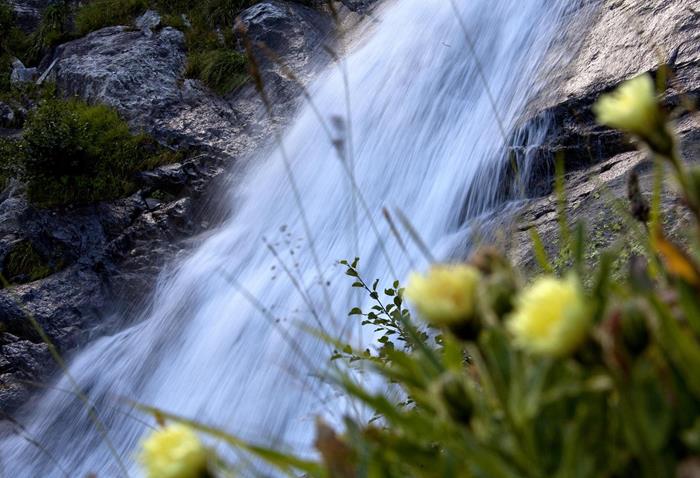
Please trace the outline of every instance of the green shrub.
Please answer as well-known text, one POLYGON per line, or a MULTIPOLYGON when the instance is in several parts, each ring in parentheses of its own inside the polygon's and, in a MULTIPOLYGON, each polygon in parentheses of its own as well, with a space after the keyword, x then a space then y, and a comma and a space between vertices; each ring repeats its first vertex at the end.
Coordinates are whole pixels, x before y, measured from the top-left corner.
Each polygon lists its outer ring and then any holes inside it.
POLYGON ((246 8, 258 2, 257 0, 209 0, 204 2, 203 8, 205 17, 209 19, 211 26, 225 26, 232 27, 239 13, 246 8))
POLYGON ((163 13, 170 14, 186 14, 193 24, 198 24, 210 31, 214 30, 218 27, 232 27, 237 16, 242 10, 258 2, 260 0, 206 0, 202 1, 182 0, 177 0, 173 2, 165 0, 154 0, 152 7, 163 13))
POLYGON ((133 191, 134 185, 131 178, 152 156, 143 146, 146 137, 132 135, 127 125, 114 110, 102 105, 93 106, 74 100, 67 101, 53 100, 46 102, 31 115, 27 122, 22 144, 22 158, 29 197, 34 203, 44 206, 51 206, 73 203, 81 204, 123 196, 133 191))
POLYGON ((34 64, 39 62, 44 54, 45 54, 54 46, 70 38, 70 7, 66 1, 60 1, 50 5, 43 11, 41 21, 37 29, 29 38, 31 44, 25 56, 24 61, 28 64, 34 64))
POLYGON ((109 26, 130 24, 134 18, 148 9, 149 5, 147 0, 96 0, 85 4, 77 11, 75 18, 75 28, 77 35, 82 36, 96 30, 109 26))
POLYGON ((218 49, 194 53, 189 55, 188 60, 187 67, 185 75, 190 78, 198 78, 210 88, 220 94, 224 94, 228 93, 244 84, 248 78, 246 70, 247 59, 244 54, 231 50, 218 49))
MULTIPOLYGON (((7 3, 6 1, 2 0, 0 3, 0 31, 5 32, 9 32, 14 26, 14 13, 11 7, 7 3)), ((5 35, 0 36, 0 48, 4 49, 6 40, 5 35)))

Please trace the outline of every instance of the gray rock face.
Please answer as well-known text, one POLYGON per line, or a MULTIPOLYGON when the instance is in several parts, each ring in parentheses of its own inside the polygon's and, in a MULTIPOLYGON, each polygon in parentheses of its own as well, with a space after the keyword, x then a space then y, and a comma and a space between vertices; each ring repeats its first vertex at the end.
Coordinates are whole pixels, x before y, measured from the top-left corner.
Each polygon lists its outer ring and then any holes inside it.
MULTIPOLYGON (((700 104, 700 21, 695 0, 679 0, 672 2, 661 0, 607 0, 599 3, 593 2, 584 7, 593 10, 593 20, 584 31, 577 30, 559 47, 577 52, 570 64, 552 77, 551 86, 529 107, 534 121, 546 118, 553 122, 553 127, 540 153, 540 165, 550 163, 544 170, 552 171, 551 160, 559 152, 563 153, 568 174, 570 203, 567 213, 571 222, 582 219, 589 224, 589 230, 598 235, 601 248, 613 242, 618 235, 611 231, 610 218, 617 215, 610 205, 611 198, 626 200, 626 181, 631 169, 639 169, 643 188, 649 192, 650 180, 649 163, 631 142, 621 134, 596 124, 591 107, 601 93, 611 90, 625 80, 646 72, 657 74, 663 63, 671 66, 670 86, 663 99, 668 107, 678 111, 677 130, 683 140, 686 161, 700 159, 700 121, 698 114, 681 107, 683 103, 700 104)), ((556 247, 557 228, 554 197, 545 195, 530 202, 524 209, 513 234, 512 257, 527 266, 533 266, 528 229, 535 227, 550 248, 556 247)), ((670 229, 682 229, 687 220, 669 187, 663 199, 670 229)), ((540 177, 540 190, 551 190, 551 176, 540 177)))
MULTIPOLYGON (((116 108, 125 118, 137 126, 153 130, 174 107, 182 106, 183 100, 179 82, 185 65, 184 34, 171 28, 165 28, 156 34, 148 35, 141 30, 131 30, 124 27, 110 27, 92 33, 81 39, 57 47, 54 57, 58 59, 51 74, 59 90, 66 96, 79 96, 87 101, 105 103, 116 108)), ((50 63, 47 58, 42 65, 50 63)))
POLYGON ((51 358, 46 344, 33 342, 28 340, 22 340, 8 333, 2 333, 0 337, 0 402, 10 409, 18 406, 28 399, 34 387, 24 381, 31 382, 41 376, 50 364, 51 358))
POLYGON ((700 19, 693 7, 695 0, 681 0, 670 2, 663 0, 606 0, 598 4, 594 2, 585 8, 593 9, 593 20, 584 31, 577 31, 560 48, 578 51, 568 66, 552 72, 551 88, 546 89, 530 107, 535 116, 547 116, 554 119, 554 127, 545 145, 550 152, 563 151, 567 158, 567 163, 573 167, 584 167, 591 161, 631 150, 629 142, 616 132, 597 126, 590 108, 601 93, 610 90, 625 80, 646 72, 656 73, 663 64, 670 65, 672 73, 666 99, 670 107, 677 106, 683 98, 697 98, 700 94, 700 19))
MULTIPOLYGON (((30 342, 34 346, 20 348, 24 360, 7 358, 4 347, 0 346, 0 395, 0 410, 7 412, 22 401, 28 390, 23 381, 40 379, 53 370, 51 359, 47 361, 41 337, 29 317, 33 317, 61 353, 67 353, 92 337, 122 325, 105 322, 104 312, 117 301, 128 303, 142 297, 149 288, 162 263, 180 250, 179 240, 202 230, 192 219, 196 216, 194 197, 201 193, 202 182, 180 188, 181 193, 190 195, 169 203, 160 203, 147 197, 152 188, 145 185, 143 190, 130 197, 107 203, 59 211, 34 209, 18 191, 0 198, 0 265, 5 273, 8 255, 18 243, 28 243, 54 272, 46 278, 0 290, 0 343, 30 342), (42 366, 27 369, 24 364, 32 362, 42 366)), ((194 159, 180 165, 181 170, 200 176, 198 162, 194 159)))
MULTIPOLYGON (((139 17, 140 30, 134 30, 123 27, 109 27, 58 47, 53 57, 44 59, 41 65, 44 69, 57 60, 49 77, 55 79, 58 90, 67 96, 79 96, 88 101, 105 103, 116 108, 133 126, 153 134, 159 140, 170 145, 204 147, 224 156, 234 156, 250 148, 261 127, 260 102, 252 88, 246 88, 225 99, 213 94, 197 81, 183 79, 186 58, 183 32, 170 28, 157 29, 160 19, 153 11, 139 17)), ((275 1, 255 5, 242 13, 241 17, 248 25, 250 38, 266 43, 304 81, 315 71, 315 57, 329 31, 329 20, 320 13, 298 4, 275 1)), ((286 105, 297 98, 300 88, 283 77, 278 65, 265 63, 266 87, 278 103, 286 105)))
POLYGON ((647 71, 656 71, 662 63, 671 63, 678 78, 678 92, 697 90, 700 79, 700 21, 696 0, 676 0, 671 2, 664 0, 608 0, 603 3, 594 22, 583 40, 577 57, 563 74, 563 83, 559 89, 560 98, 582 97, 594 92, 599 92, 609 89, 625 79, 647 71))

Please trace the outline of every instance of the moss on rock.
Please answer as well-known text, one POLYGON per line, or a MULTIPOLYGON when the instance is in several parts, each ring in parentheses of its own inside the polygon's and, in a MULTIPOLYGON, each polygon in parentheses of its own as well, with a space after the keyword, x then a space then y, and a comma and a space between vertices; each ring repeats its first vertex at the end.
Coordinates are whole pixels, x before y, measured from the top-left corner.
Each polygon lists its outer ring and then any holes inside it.
POLYGON ((30 282, 44 278, 48 276, 54 272, 47 262, 29 241, 21 241, 15 245, 6 256, 3 265, 3 274, 5 281, 11 284, 18 284, 30 282))

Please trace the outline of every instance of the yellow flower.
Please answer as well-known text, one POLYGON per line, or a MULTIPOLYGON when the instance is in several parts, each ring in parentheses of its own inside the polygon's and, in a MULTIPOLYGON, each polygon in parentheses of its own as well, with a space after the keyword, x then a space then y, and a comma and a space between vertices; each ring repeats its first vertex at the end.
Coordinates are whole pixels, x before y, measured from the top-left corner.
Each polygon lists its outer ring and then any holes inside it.
POLYGON ((516 307, 507 324, 517 345, 532 353, 556 357, 570 354, 586 338, 590 325, 590 314, 578 281, 573 275, 564 280, 551 277, 540 277, 516 299, 516 307))
POLYGON ((208 476, 207 471, 208 452, 192 429, 182 424, 174 424, 153 432, 143 443, 140 460, 144 466, 149 478, 200 478, 208 476))
POLYGON ((481 276, 479 272, 475 267, 465 264, 455 265, 437 265, 432 267, 426 275, 412 274, 409 279, 405 292, 406 297, 412 302, 425 320, 434 325, 443 325, 448 326, 471 319, 475 313, 477 286, 481 276))
POLYGON ((625 82, 610 94, 603 95, 592 108, 599 123, 612 127, 636 136, 646 142, 654 151, 669 156, 674 143, 666 125, 666 118, 659 105, 656 95, 654 82, 649 73, 632 79, 625 82))

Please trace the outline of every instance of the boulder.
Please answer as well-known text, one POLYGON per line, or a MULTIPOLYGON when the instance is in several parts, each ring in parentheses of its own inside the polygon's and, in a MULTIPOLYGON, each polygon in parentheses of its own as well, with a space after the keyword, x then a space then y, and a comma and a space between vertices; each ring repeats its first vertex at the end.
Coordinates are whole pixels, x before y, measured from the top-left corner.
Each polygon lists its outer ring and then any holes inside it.
POLYGON ((16 117, 14 110, 11 106, 6 103, 0 101, 0 128, 10 128, 15 125, 16 117))
POLYGON ((101 29, 82 38, 59 46, 52 57, 42 60, 43 69, 56 62, 48 78, 53 78, 59 91, 66 96, 78 96, 89 102, 97 102, 107 104, 115 108, 134 126, 167 134, 166 118, 172 110, 182 106, 183 100, 180 88, 180 80, 185 64, 184 35, 175 29, 165 28, 150 36, 142 30, 134 30, 118 26, 101 29))
POLYGON ((12 63, 12 69, 10 77, 10 81, 12 85, 18 86, 27 83, 31 83, 36 81, 39 75, 37 67, 26 68, 22 62, 18 59, 14 59, 12 63))

